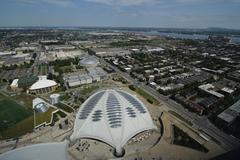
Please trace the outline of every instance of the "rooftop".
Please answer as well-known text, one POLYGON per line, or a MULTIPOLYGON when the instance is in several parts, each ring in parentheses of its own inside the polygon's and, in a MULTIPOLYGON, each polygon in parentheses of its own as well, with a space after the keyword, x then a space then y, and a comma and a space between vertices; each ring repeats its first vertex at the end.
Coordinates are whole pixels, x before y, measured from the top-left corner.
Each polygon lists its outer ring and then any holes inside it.
POLYGON ((139 133, 147 130, 156 129, 156 127, 153 123, 149 113, 147 109, 141 101, 137 97, 124 91, 110 89, 97 92, 89 98, 85 102, 82 106, 77 114, 74 127, 74 131, 72 135, 71 134, 71 139, 74 140, 81 138, 91 138, 100 140, 107 143, 112 146, 118 151, 122 149, 129 139, 130 139, 139 133))
POLYGON ((30 90, 32 90, 44 88, 51 87, 57 85, 57 83, 56 82, 52 80, 48 80, 46 76, 39 76, 39 80, 33 84, 30 88, 30 90))
POLYGON ((32 145, 25 147, 20 148, 1 154, 0 157, 1 160, 43 160, 65 160, 69 159, 67 157, 67 141, 63 141, 65 142, 46 143, 32 145))

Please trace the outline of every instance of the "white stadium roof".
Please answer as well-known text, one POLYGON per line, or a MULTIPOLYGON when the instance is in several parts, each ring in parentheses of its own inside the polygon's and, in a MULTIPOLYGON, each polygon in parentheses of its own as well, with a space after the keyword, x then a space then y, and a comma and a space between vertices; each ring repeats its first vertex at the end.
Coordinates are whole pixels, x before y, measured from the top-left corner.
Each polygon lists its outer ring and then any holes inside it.
POLYGON ((67 154, 67 148, 68 142, 66 141, 62 142, 48 143, 45 143, 32 145, 25 147, 20 148, 1 154, 0 157, 1 160, 66 160, 68 159, 67 154))
POLYGON ((104 90, 96 93, 86 100, 78 112, 76 117, 73 134, 71 136, 71 140, 75 140, 81 138, 90 138, 100 140, 107 143, 115 148, 117 153, 121 152, 124 146, 128 141, 130 139, 139 133, 144 131, 158 128, 153 124, 152 120, 148 111, 144 105, 137 97, 130 94, 124 91, 118 90, 104 90))
POLYGON ((86 57, 81 60, 80 61, 80 65, 85 66, 97 66, 99 63, 98 59, 96 57, 92 56, 87 56, 89 57, 86 57))
POLYGON ((46 76, 39 76, 39 80, 33 84, 30 88, 30 90, 34 90, 39 89, 50 87, 57 85, 57 83, 56 82, 52 80, 48 80, 46 76))

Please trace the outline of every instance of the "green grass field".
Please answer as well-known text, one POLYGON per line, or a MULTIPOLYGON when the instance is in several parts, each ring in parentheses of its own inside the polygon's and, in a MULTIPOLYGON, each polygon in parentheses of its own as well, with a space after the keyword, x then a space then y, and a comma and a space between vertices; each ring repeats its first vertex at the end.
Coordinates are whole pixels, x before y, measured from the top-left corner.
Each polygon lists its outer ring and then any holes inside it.
POLYGON ((95 85, 90 86, 89 84, 88 86, 86 86, 80 90, 80 94, 83 95, 87 95, 91 93, 99 88, 99 86, 95 85))
POLYGON ((43 64, 39 66, 39 71, 41 75, 46 75, 48 72, 48 66, 45 64, 43 64))
MULTIPOLYGON (((19 122, 12 126, 8 128, 7 129, 0 132, 0 139, 6 139, 18 137, 32 132, 34 127, 34 118, 33 113, 32 115, 19 122)), ((52 112, 56 110, 52 108, 49 108, 49 109, 46 113, 38 114, 36 116, 37 125, 41 124, 41 123, 45 122, 49 123, 51 119, 52 112)))
POLYGON ((129 85, 129 89, 133 90, 134 91, 143 97, 150 103, 155 105, 159 105, 160 104, 159 101, 152 96, 148 93, 142 89, 138 87, 131 85, 129 85))
POLYGON ((24 107, 20 105, 14 101, 7 98, 0 100, 0 111, 1 109, 0 116, 0 131, 2 131, 14 125, 18 122, 19 122, 28 117, 31 116, 32 113, 24 108, 24 107))
POLYGON ((176 117, 189 125, 192 126, 192 123, 180 115, 174 111, 171 110, 169 111, 168 112, 176 117))
POLYGON ((0 93, 0 100, 6 97, 0 93))
POLYGON ((11 127, 1 132, 0 137, 1 135, 0 139, 6 139, 18 137, 24 135, 28 133, 31 133, 33 131, 33 127, 34 123, 33 125, 34 119, 33 121, 33 116, 31 116, 23 120, 11 127))
POLYGON ((45 122, 47 123, 51 123, 50 122, 52 115, 52 111, 53 113, 56 109, 50 107, 47 112, 43 113, 36 114, 36 125, 39 125, 45 122))
POLYGON ((74 111, 74 110, 66 105, 62 103, 59 103, 55 105, 57 106, 57 107, 69 113, 75 112, 74 111))
POLYGON ((31 111, 32 111, 32 102, 35 97, 33 96, 22 94, 20 95, 19 95, 12 97, 19 103, 23 105, 21 106, 23 106, 27 109, 31 111))
MULTIPOLYGON (((33 96, 25 95, 21 95, 15 96, 10 98, 0 94, 0 139, 4 139, 15 138, 24 135, 33 131, 34 125, 34 119, 32 107, 32 101, 34 98, 33 96)), ((38 125, 44 122, 50 123, 52 112, 56 110, 53 108, 49 108, 49 110, 45 113, 40 114, 36 114, 36 118, 37 124, 38 125)))

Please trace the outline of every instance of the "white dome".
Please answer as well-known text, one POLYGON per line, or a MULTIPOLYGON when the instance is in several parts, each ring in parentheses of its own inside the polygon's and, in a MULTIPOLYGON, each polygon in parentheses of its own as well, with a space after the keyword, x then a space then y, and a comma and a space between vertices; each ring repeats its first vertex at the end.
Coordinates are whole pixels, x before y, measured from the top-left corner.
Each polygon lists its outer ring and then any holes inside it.
POLYGON ((46 111, 50 108, 46 105, 45 101, 39 98, 35 98, 34 100, 33 98, 33 108, 36 112, 41 113, 47 112, 46 111))
POLYGON ((81 138, 90 138, 97 139, 103 141, 107 143, 115 148, 117 152, 122 150, 127 141, 139 133, 144 131, 154 129, 158 129, 153 123, 149 113, 147 109, 141 101, 136 97, 124 91, 118 90, 104 90, 96 93, 86 100, 83 104, 76 116, 73 134, 71 136, 71 140, 75 140, 81 138))
POLYGON ((44 78, 40 78, 38 81, 33 84, 30 88, 30 90, 34 90, 39 89, 50 87, 57 85, 57 83, 55 81, 46 79, 44 78))
POLYGON ((90 57, 86 57, 81 60, 80 61, 80 65, 83 66, 97 66, 99 63, 98 59, 93 56, 88 56, 90 57))

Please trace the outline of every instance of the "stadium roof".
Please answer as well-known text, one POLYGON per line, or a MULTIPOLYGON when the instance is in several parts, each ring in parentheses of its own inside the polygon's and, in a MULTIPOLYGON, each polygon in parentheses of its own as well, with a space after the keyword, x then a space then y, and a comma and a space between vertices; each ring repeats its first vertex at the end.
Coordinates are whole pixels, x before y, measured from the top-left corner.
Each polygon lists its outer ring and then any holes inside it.
POLYGON ((30 90, 40 89, 50 87, 57 85, 57 83, 56 82, 52 80, 48 80, 46 76, 39 76, 39 80, 33 84, 30 88, 30 90))
POLYGON ((68 142, 66 141, 62 142, 48 143, 44 143, 32 145, 25 147, 20 148, 1 154, 0 157, 1 160, 66 160, 68 159, 67 154, 67 148, 68 142))
POLYGON ((71 140, 75 140, 81 138, 90 138, 97 139, 109 144, 115 148, 117 152, 122 150, 123 146, 127 143, 127 141, 139 133, 144 131, 153 129, 157 129, 152 120, 148 111, 144 105, 137 97, 130 94, 124 91, 110 89, 112 90, 106 90, 100 91, 96 93, 86 100, 82 106, 77 114, 74 127, 74 131, 71 136, 71 140))
POLYGON ((93 56, 88 56, 90 57, 86 57, 81 60, 80 61, 80 65, 83 66, 97 66, 99 63, 98 59, 93 56))

